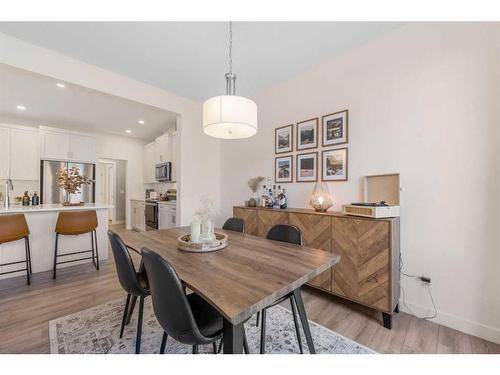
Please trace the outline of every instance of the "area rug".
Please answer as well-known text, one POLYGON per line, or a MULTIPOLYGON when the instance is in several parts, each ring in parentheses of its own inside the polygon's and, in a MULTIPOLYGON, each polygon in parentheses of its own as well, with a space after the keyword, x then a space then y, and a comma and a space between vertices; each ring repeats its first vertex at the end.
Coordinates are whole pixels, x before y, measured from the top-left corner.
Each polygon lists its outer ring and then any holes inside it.
MULTIPOLYGON (((135 352, 135 344, 138 307, 134 312, 134 315, 129 325, 125 327, 123 338, 119 338, 121 322, 125 299, 119 299, 87 309, 49 322, 50 353, 65 354, 130 354, 135 352)), ((299 349, 291 312, 282 306, 276 306, 268 309, 266 321, 266 353, 281 354, 299 353, 299 349)), ((316 323, 309 321, 310 326, 317 353, 330 354, 367 354, 376 352, 316 323)), ((159 350, 163 332, 154 315, 150 297, 145 301, 141 353, 148 354, 156 354, 159 350)), ((254 316, 244 325, 251 353, 259 353, 260 341, 260 326, 256 327, 256 320, 254 316)), ((166 354, 191 354, 192 347, 182 344, 169 337, 167 341, 166 354)), ((212 353, 212 345, 199 347, 200 353, 212 353)), ((301 333, 304 351, 309 352, 303 331, 301 333)))

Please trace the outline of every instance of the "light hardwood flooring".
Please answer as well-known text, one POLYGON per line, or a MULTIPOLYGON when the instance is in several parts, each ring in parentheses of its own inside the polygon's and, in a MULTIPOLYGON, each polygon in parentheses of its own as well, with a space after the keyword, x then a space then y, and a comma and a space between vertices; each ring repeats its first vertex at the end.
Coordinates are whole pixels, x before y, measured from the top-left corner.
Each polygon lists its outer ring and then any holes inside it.
MULTIPOLYGON (((96 271, 90 263, 58 270, 57 280, 52 280, 50 272, 34 274, 30 286, 25 285, 25 277, 18 277, 0 281, 0 353, 49 353, 48 321, 60 317, 118 298, 126 297, 117 280, 115 267, 110 250, 110 259, 102 262, 100 271, 96 271)), ((422 320, 404 313, 394 314, 393 330, 386 330, 381 324, 380 314, 369 309, 304 286, 303 295, 309 319, 337 332, 381 353, 500 353, 500 345, 495 344, 428 321, 422 320)), ((119 232, 120 225, 113 228, 119 232)))

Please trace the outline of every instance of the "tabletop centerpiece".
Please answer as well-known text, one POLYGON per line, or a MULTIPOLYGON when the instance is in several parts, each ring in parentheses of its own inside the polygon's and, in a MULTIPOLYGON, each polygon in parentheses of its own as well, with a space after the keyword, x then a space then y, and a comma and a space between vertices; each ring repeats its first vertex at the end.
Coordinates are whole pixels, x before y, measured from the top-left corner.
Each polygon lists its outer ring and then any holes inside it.
POLYGON ((80 191, 81 187, 86 184, 88 185, 95 182, 87 176, 80 173, 80 169, 77 167, 68 168, 62 168, 57 172, 58 182, 59 186, 64 190, 64 199, 62 204, 66 206, 73 205, 83 205, 84 203, 80 201, 77 195, 80 191))
POLYGON ((253 194, 252 198, 249 199, 248 204, 249 207, 255 207, 260 204, 259 203, 259 198, 257 192, 261 184, 264 180, 264 177, 260 176, 258 176, 252 178, 248 180, 248 185, 251 190, 253 194))

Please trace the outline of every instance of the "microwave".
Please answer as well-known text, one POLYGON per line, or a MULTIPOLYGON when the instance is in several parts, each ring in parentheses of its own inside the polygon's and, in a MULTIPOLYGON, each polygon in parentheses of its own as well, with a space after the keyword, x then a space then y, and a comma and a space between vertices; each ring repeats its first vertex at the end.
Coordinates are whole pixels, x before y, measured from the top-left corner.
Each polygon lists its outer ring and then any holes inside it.
POLYGON ((155 180, 159 182, 170 181, 171 181, 172 177, 171 175, 172 169, 172 163, 170 162, 163 162, 165 163, 156 164, 155 169, 155 180))

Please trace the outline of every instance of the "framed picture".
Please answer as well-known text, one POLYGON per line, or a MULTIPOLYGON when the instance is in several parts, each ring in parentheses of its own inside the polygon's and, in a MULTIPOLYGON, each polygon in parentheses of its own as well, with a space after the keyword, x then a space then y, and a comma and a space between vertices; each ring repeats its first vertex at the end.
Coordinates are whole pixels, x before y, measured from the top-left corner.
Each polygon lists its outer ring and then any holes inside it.
POLYGON ((344 144, 348 142, 348 110, 342 111, 326 115, 322 117, 322 147, 344 144))
POLYGON ((318 146, 317 131, 318 133, 318 118, 308 120, 297 123, 297 147, 296 145, 297 150, 301 150, 315 148, 318 146))
POLYGON ((317 169, 318 171, 317 163, 318 155, 318 152, 299 154, 296 155, 296 182, 316 182, 318 178, 317 169))
POLYGON ((291 124, 275 129, 275 154, 284 153, 293 151, 293 124, 291 124))
POLYGON ((322 181, 347 181, 348 177, 348 151, 347 147, 345 148, 336 149, 330 150, 326 150, 322 152, 322 181))
POLYGON ((289 156, 277 157, 275 159, 275 183, 281 183, 292 182, 293 164, 293 156, 289 156))

